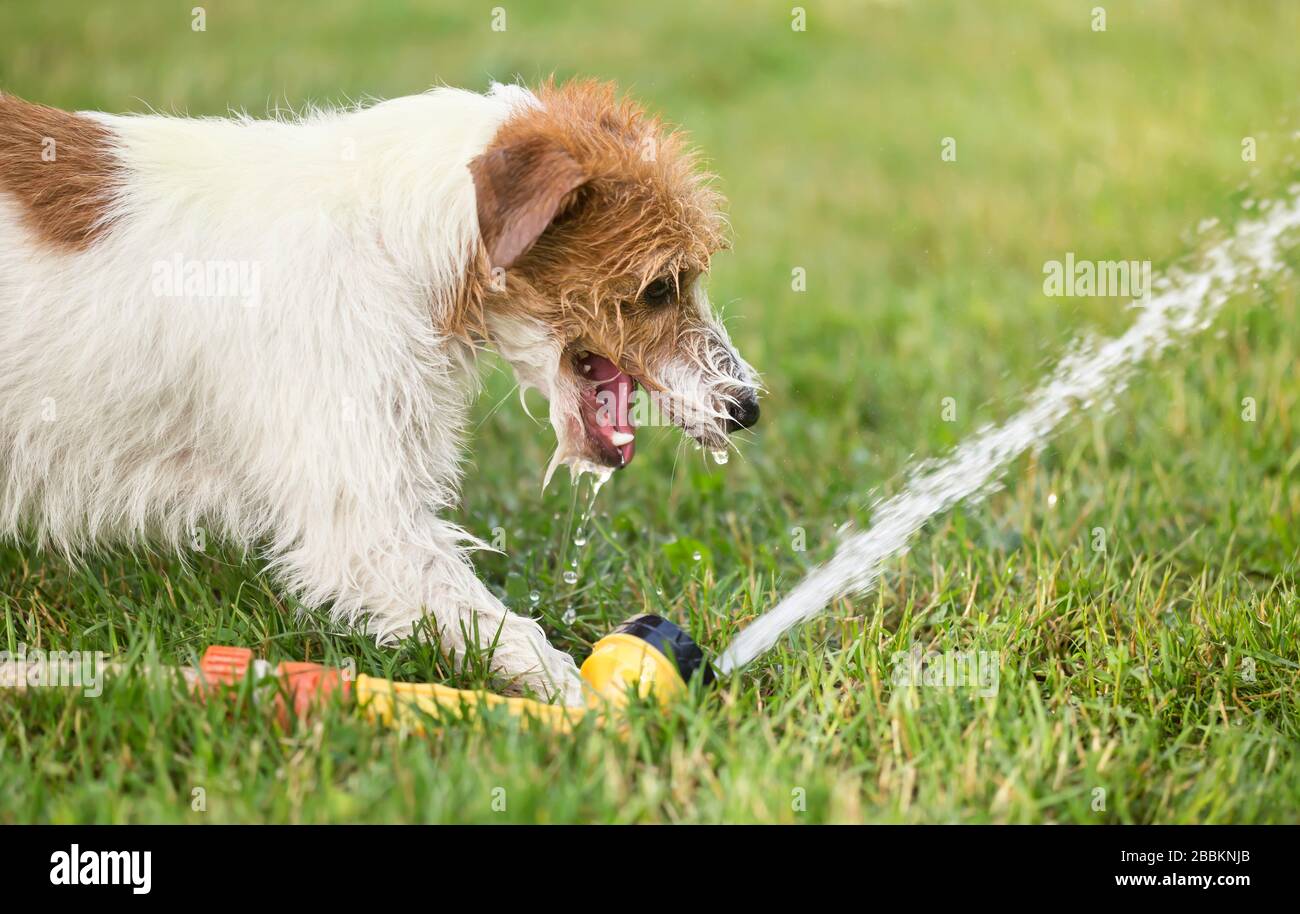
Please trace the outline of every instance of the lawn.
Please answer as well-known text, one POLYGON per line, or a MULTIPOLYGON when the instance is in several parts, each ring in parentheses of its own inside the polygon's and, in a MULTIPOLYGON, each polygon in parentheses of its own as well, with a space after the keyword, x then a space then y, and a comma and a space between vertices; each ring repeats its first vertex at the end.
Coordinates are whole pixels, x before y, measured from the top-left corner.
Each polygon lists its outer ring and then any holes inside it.
MULTIPOLYGON (((791 29, 791 3, 695 3, 505 4, 506 31, 493 31, 493 3, 221 1, 207 6, 205 32, 191 31, 191 4, 46 1, 0 5, 0 89, 63 107, 214 115, 418 92, 437 82, 483 89, 490 80, 580 74, 612 79, 694 134, 728 197, 734 248, 718 257, 710 284, 739 348, 765 376, 764 419, 723 467, 665 428, 643 431, 637 461, 601 492, 590 542, 571 545, 574 492, 566 478, 539 492, 553 436, 520 409, 507 372, 490 364, 459 521, 486 539, 505 530, 505 554, 478 556, 478 571, 514 610, 538 616, 554 641, 578 657, 624 616, 651 610, 677 621, 714 653, 833 551, 841 524, 869 525, 874 499, 898 490, 911 459, 940 455, 983 424, 1005 418, 1075 335, 1120 333, 1133 318, 1124 298, 1046 297, 1043 264, 1064 258, 1150 260, 1157 272, 1195 249, 1202 219, 1232 224, 1297 179, 1300 6, 1289 2, 1109 2, 1100 32, 1089 2, 812 0, 805 32, 791 29), (560 575, 576 554, 581 577, 571 586, 560 575)), ((1294 822, 1300 809, 1300 384, 1300 287, 1287 272, 1231 300, 1212 328, 1139 375, 1110 411, 1088 411, 1044 449, 1015 463, 1000 492, 931 523, 871 595, 843 601, 713 691, 698 691, 663 714, 635 708, 624 734, 583 725, 573 735, 450 724, 424 736, 379 729, 338 707, 287 732, 246 703, 227 715, 147 675, 114 680, 96 700, 56 689, 0 696, 0 822, 1294 822), (896 653, 914 647, 998 656, 998 690, 893 686, 896 653)), ((82 649, 183 664, 212 642, 247 645, 270 659, 353 659, 363 673, 491 688, 482 656, 455 667, 426 642, 385 649, 318 616, 299 617, 257 562, 214 545, 187 555, 103 553, 76 565, 16 543, 0 546, 0 648, 82 649)))

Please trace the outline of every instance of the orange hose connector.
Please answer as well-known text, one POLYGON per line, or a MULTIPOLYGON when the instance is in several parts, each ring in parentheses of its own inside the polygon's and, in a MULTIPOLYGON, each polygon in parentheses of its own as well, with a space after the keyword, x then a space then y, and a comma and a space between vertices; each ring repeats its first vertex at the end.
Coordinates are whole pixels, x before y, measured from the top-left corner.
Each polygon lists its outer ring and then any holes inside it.
POLYGON ((251 649, 214 644, 206 649, 200 661, 196 691, 205 696, 222 689, 236 686, 246 678, 251 670, 255 676, 273 675, 279 687, 275 700, 276 713, 282 723, 288 725, 290 717, 307 718, 313 708, 332 695, 338 694, 346 701, 352 696, 352 685, 338 668, 307 662, 284 661, 273 669, 264 661, 257 660, 251 649))

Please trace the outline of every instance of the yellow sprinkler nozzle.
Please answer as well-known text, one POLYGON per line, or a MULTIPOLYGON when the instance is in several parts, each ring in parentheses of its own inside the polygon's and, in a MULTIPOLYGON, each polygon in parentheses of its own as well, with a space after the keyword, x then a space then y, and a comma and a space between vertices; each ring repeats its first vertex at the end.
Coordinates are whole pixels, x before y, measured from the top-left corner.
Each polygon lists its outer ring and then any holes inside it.
POLYGON ((697 673, 703 676, 706 684, 713 680, 712 671, 698 645, 677 625, 657 615, 643 614, 628 619, 596 643, 579 671, 591 690, 587 705, 604 704, 622 707, 633 691, 642 698, 653 695, 662 706, 685 690, 687 682, 697 673))
POLYGON ((482 710, 502 709, 511 716, 565 732, 590 713, 605 718, 624 707, 632 693, 645 697, 653 695, 662 707, 684 691, 693 675, 701 675, 708 684, 714 676, 699 646, 679 626, 654 614, 643 614, 629 619, 597 642, 579 671, 588 687, 586 707, 571 707, 473 690, 461 690, 433 683, 402 683, 361 675, 356 680, 356 699, 370 717, 390 725, 403 725, 421 731, 426 717, 477 718, 482 710))

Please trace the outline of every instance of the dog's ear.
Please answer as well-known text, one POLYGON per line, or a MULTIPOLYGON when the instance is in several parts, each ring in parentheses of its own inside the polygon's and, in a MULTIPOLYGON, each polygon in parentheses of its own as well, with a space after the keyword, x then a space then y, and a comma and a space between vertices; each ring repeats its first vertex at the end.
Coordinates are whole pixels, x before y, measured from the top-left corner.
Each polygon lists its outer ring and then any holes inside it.
POLYGON ((581 167, 563 147, 546 137, 538 136, 493 149, 475 158, 469 165, 475 188, 479 228, 493 267, 509 268, 527 251, 561 211, 573 192, 584 183, 586 177, 581 167))

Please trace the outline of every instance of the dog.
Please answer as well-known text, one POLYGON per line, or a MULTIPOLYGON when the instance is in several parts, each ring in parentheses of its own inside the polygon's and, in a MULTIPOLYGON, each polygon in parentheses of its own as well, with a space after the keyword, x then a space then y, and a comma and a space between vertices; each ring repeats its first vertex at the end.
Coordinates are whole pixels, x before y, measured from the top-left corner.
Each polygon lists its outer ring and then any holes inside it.
POLYGON ((480 646, 507 687, 575 705, 583 700, 574 660, 550 645, 538 622, 508 611, 475 574, 468 553, 485 545, 440 515, 458 500, 467 412, 478 387, 480 354, 495 349, 522 387, 545 395, 557 446, 545 479, 558 467, 607 473, 633 460, 636 428, 627 407, 637 388, 666 399, 670 420, 706 448, 719 449, 758 418, 758 380, 709 306, 704 282, 712 256, 727 245, 721 198, 682 135, 604 83, 582 80, 527 87, 497 84, 484 94, 448 88, 356 107, 268 119, 69 113, 0 94, 0 533, 76 556, 96 544, 154 542, 184 551, 199 532, 263 554, 275 580, 309 607, 327 606, 334 620, 363 626, 383 644, 409 636, 427 613, 450 654, 480 646))

